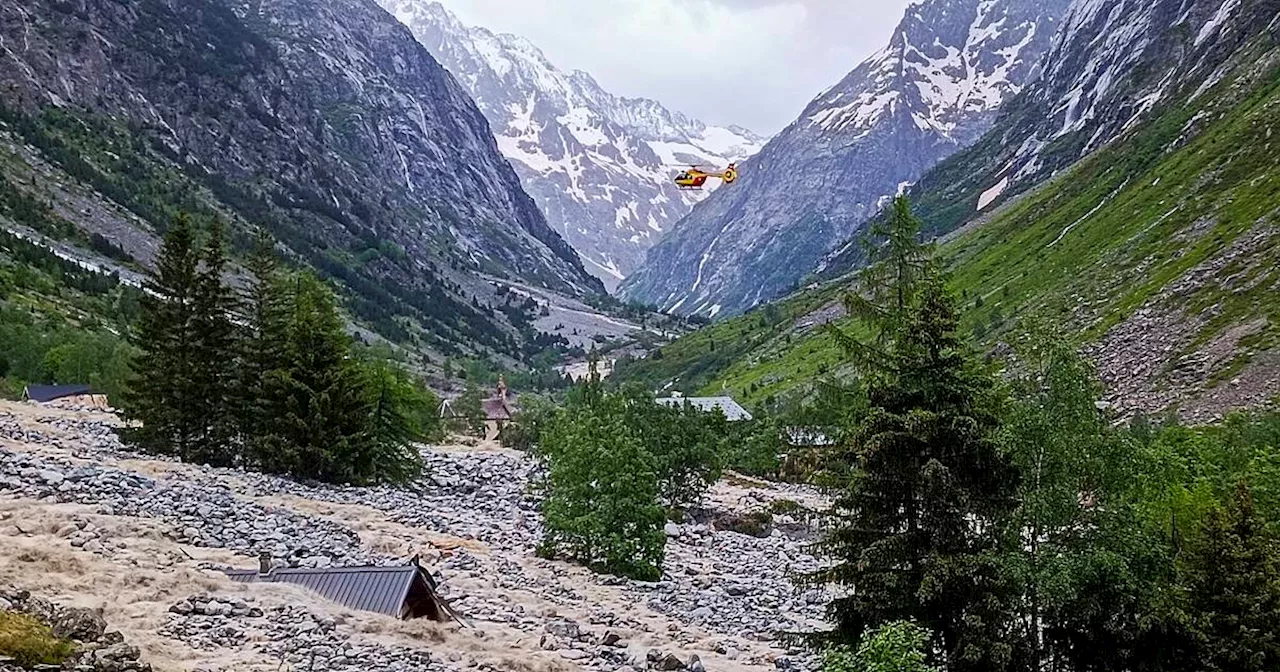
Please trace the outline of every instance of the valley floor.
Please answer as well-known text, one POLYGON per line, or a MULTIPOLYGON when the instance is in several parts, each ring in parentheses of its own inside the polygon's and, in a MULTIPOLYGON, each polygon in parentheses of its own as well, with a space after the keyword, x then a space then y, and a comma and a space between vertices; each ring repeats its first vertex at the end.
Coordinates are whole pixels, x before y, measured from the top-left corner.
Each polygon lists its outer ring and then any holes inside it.
MULTIPOLYGON (((817 566, 804 549, 810 530, 783 517, 770 537, 756 538, 697 524, 670 526, 663 582, 648 584, 601 577, 569 563, 539 559, 532 552, 540 534, 536 504, 527 490, 537 465, 525 455, 490 444, 424 448, 430 474, 414 489, 311 486, 264 475, 152 459, 126 452, 112 434, 114 416, 101 412, 0 402, 0 585, 12 584, 64 605, 102 608, 109 628, 119 630, 156 670, 199 672, 226 670, 628 670, 649 668, 660 650, 693 667, 721 671, 810 668, 810 659, 778 642, 781 633, 819 627, 825 594, 793 586, 791 575, 817 566), (294 586, 231 583, 218 568, 253 568, 261 550, 293 566, 402 564, 417 554, 469 625, 410 621, 347 610, 294 586)), ((713 512, 758 510, 777 498, 816 504, 814 493, 731 478, 716 485, 705 504, 713 512)))

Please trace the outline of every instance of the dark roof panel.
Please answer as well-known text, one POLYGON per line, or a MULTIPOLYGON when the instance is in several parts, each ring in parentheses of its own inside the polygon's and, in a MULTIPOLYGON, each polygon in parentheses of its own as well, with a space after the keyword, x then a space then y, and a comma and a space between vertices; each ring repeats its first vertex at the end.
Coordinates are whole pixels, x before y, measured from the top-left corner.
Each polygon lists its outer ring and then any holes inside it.
POLYGON ((262 576, 255 570, 232 570, 225 572, 232 580, 243 583, 266 582, 288 583, 303 586, 330 600, 352 609, 375 612, 399 618, 410 589, 420 569, 411 565, 394 567, 373 567, 326 569, 279 569, 266 576, 262 576))
POLYGON ((68 397, 92 394, 92 388, 88 385, 28 385, 25 390, 26 399, 42 403, 68 397))

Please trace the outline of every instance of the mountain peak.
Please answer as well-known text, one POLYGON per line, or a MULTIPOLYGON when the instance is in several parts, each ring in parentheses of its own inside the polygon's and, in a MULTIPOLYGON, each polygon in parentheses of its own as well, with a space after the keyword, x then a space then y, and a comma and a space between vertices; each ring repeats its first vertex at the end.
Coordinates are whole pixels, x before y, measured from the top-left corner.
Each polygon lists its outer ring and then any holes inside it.
POLYGON ((881 204, 942 159, 977 140, 994 123, 998 107, 1039 75, 1038 66, 1069 0, 925 0, 909 6, 889 42, 807 106, 799 118, 741 167, 741 181, 734 189, 719 191, 700 205, 648 255, 646 265, 625 283, 621 293, 674 311, 715 316, 739 312, 784 293, 814 269, 827 251, 856 233, 881 204))
POLYGON ((604 89, 591 74, 581 70, 561 71, 535 45, 521 37, 495 34, 483 28, 466 26, 437 4, 414 0, 381 0, 387 10, 408 26, 420 42, 467 88, 489 121, 501 149, 553 226, 578 252, 588 268, 611 287, 640 265, 648 248, 704 195, 677 189, 671 179, 677 166, 695 163, 719 167, 756 153, 765 140, 744 128, 715 126, 668 109, 656 100, 618 96, 604 89))

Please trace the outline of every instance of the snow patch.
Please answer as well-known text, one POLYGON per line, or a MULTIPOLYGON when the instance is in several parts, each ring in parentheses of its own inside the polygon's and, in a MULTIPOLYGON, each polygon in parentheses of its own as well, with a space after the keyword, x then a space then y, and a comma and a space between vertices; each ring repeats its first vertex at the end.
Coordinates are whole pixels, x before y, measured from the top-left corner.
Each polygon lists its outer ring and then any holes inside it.
POLYGON ((1009 185, 1009 178, 1006 176, 999 181, 996 185, 985 191, 980 196, 977 205, 976 210, 981 211, 985 209, 1003 194, 1009 185))

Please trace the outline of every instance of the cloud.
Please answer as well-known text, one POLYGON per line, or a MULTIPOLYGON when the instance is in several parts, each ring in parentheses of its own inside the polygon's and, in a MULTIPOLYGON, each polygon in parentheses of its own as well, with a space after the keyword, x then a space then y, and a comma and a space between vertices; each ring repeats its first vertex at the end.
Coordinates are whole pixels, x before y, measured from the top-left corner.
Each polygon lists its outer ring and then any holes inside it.
POLYGON ((651 97, 672 108, 713 123, 738 123, 763 133, 774 133, 795 118, 811 98, 853 69, 860 61, 886 43, 908 0, 610 0, 604 3, 569 0, 441 0, 466 23, 520 35, 537 44, 560 68, 587 70, 607 89, 622 95, 651 97))

